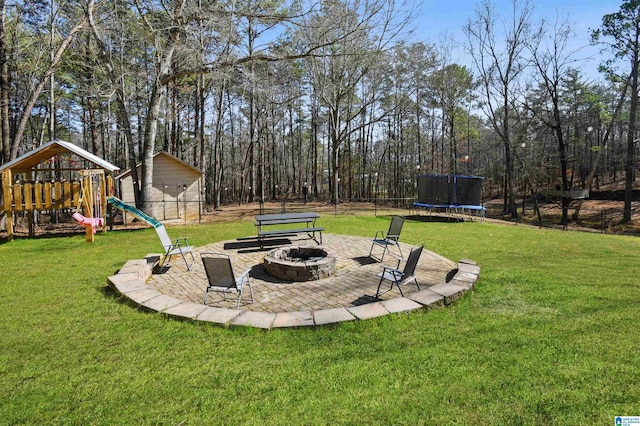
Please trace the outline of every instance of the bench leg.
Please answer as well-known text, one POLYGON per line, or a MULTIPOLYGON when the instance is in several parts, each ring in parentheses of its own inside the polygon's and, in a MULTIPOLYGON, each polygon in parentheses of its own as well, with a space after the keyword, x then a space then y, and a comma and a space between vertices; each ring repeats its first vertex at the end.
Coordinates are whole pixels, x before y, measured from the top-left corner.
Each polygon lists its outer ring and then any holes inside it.
POLYGON ((314 240, 318 245, 322 245, 322 231, 314 231, 313 230, 312 234, 308 234, 308 236, 314 240), (316 232, 318 232, 320 235, 320 239, 318 242, 318 239, 316 237, 316 232))

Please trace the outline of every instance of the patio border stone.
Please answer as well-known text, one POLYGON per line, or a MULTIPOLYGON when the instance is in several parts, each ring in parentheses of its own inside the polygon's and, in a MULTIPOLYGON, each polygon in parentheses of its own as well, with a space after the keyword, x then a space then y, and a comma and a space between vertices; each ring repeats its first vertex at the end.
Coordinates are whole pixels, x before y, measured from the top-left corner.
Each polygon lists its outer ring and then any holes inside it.
POLYGON ((208 306, 186 301, 160 293, 146 284, 160 258, 159 254, 149 254, 143 259, 130 260, 114 275, 107 278, 107 284, 132 303, 147 310, 158 312, 175 318, 212 323, 228 326, 247 326, 264 329, 320 326, 355 320, 365 320, 395 313, 408 312, 423 308, 432 309, 452 304, 467 292, 473 289, 480 275, 480 267, 472 260, 463 259, 458 262, 456 272, 449 282, 437 284, 406 296, 359 305, 317 310, 273 313, 252 311, 242 311, 208 306))
POLYGON ((450 305, 462 296, 468 290, 467 288, 448 283, 444 283, 442 284, 438 284, 433 286, 428 289, 434 292, 443 296, 445 305, 450 305))
POLYGON ((196 321, 209 322, 223 325, 227 325, 240 314, 240 311, 223 308, 212 307, 203 305, 205 308, 195 319, 196 321))
POLYGON ((256 328, 270 329, 275 319, 276 314, 263 312, 243 311, 230 322, 231 325, 250 326, 256 328))
POLYGON ((297 312, 285 312, 277 313, 273 322, 272 327, 275 328, 293 327, 310 326, 314 325, 314 319, 312 311, 299 311, 297 312))
POLYGON ((381 301, 382 304, 389 313, 393 313, 408 312, 422 308, 422 305, 408 298, 403 297, 393 299, 381 301))
POLYGON ((324 325, 350 321, 356 320, 356 317, 352 314, 345 308, 341 307, 342 308, 336 308, 320 310, 313 312, 314 321, 315 325, 324 325))
POLYGON ((434 308, 438 308, 444 306, 444 296, 441 295, 429 289, 425 289, 407 296, 410 299, 422 305, 427 308, 433 309, 434 308))
POLYGON ((141 304, 142 307, 155 311, 161 312, 173 307, 179 305, 185 301, 169 296, 163 294, 159 294, 159 295, 147 300, 141 304))
POLYGON ((202 305, 189 302, 184 302, 178 305, 177 305, 165 310, 163 313, 173 317, 195 320, 207 307, 206 305, 202 305))
POLYGON ((352 307, 347 307, 347 310, 359 319, 362 320, 374 318, 386 315, 390 313, 384 306, 381 302, 374 302, 352 307))

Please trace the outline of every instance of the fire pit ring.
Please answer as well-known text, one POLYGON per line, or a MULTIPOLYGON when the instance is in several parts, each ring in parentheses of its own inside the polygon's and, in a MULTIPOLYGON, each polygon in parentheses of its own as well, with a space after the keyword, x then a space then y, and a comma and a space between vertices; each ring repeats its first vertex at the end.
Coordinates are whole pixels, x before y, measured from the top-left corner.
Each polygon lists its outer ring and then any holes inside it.
POLYGON ((263 264, 267 273, 271 276, 283 280, 300 282, 318 280, 329 277, 334 273, 336 260, 334 256, 329 254, 323 247, 303 247, 293 246, 278 248, 270 251, 264 258, 263 264))

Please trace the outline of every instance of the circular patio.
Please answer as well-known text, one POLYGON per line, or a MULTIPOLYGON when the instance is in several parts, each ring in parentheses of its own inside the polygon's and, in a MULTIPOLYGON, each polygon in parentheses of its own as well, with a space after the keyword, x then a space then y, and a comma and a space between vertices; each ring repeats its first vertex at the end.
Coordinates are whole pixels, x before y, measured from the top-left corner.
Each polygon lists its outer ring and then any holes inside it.
MULTIPOLYGON (((161 273, 145 274, 138 271, 149 267, 146 260, 130 261, 114 276, 109 278, 110 284, 136 304, 144 308, 174 316, 225 324, 244 325, 265 328, 323 324, 358 319, 363 319, 426 307, 435 307, 451 303, 473 287, 481 269, 471 261, 454 262, 426 249, 422 253, 415 272, 421 290, 413 284, 403 286, 404 298, 396 287, 375 299, 382 265, 398 267, 398 260, 388 253, 382 262, 377 261, 381 253, 381 248, 374 248, 373 258, 369 256, 371 238, 325 234, 322 243, 336 258, 335 273, 330 277, 314 281, 298 282, 278 280, 267 274, 263 265, 263 257, 274 247, 283 245, 310 246, 317 247, 315 241, 303 238, 285 238, 268 241, 263 250, 255 239, 243 239, 213 243, 194 249, 196 261, 189 272, 180 256, 173 258, 168 269, 161 273), (208 280, 198 254, 207 252, 222 252, 229 255, 236 277, 249 268, 254 297, 252 304, 249 289, 245 289, 239 311, 236 310, 237 298, 236 293, 230 293, 224 301, 222 293, 210 292, 206 305, 202 304, 208 280)), ((407 258, 412 246, 400 242, 403 255, 407 258)), ((387 281, 382 288, 390 288, 387 281)))
MULTIPOLYGON (((223 252, 230 255, 233 268, 237 278, 245 270, 250 269, 250 277, 254 295, 254 303, 250 303, 249 289, 245 289, 240 307, 240 311, 270 312, 274 313, 309 310, 317 310, 359 305, 374 302, 379 279, 376 275, 382 271, 381 265, 396 267, 399 262, 388 253, 381 264, 369 256, 371 239, 360 237, 326 234, 323 238, 323 247, 329 248, 336 258, 335 273, 330 277, 316 281, 298 282, 279 280, 267 274, 263 265, 263 259, 272 247, 266 246, 262 251, 254 240, 216 242, 193 250, 197 261, 188 272, 180 256, 174 256, 169 269, 165 273, 152 275, 146 284, 162 293, 179 299, 202 304, 207 284, 205 271, 198 257, 201 252, 223 252)), ((446 281, 447 275, 457 267, 455 263, 435 253, 424 249, 415 272, 422 290, 446 281)), ((236 309, 237 299, 234 293, 228 294, 225 302, 222 293, 210 292, 207 302, 209 306, 232 309, 236 309)), ((381 300, 401 297, 395 285, 393 289, 381 296, 381 300)), ((317 246, 314 240, 294 239, 296 246, 317 246)), ((405 296, 419 290, 414 284, 402 287, 405 296)), ((409 253, 411 246, 400 243, 405 258, 409 253)), ((373 256, 378 258, 383 251, 379 248, 374 248, 373 256)), ((273 240, 274 245, 282 241, 273 240)))

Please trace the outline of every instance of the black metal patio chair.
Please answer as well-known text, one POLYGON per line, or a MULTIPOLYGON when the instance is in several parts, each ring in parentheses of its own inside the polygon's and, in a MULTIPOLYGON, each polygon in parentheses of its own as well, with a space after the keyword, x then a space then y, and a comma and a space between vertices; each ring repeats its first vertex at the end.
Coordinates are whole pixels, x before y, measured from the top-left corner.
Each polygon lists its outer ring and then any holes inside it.
POLYGON ((238 293, 237 308, 239 310, 244 288, 248 285, 251 296, 251 304, 254 300, 253 293, 249 276, 250 269, 246 270, 237 278, 235 277, 230 258, 227 254, 210 252, 208 253, 201 253, 201 257, 208 281, 208 285, 206 289, 203 303, 205 304, 210 291, 221 291, 224 295, 224 300, 226 300, 226 293, 230 292, 234 292, 238 293))
POLYGON ((400 260, 398 263, 398 268, 394 268, 383 266, 383 271, 377 275, 380 279, 376 294, 376 299, 392 289, 394 284, 396 285, 402 297, 404 297, 401 287, 414 282, 419 291, 420 289, 415 273, 415 271, 418 261, 423 250, 423 246, 419 246, 411 250, 403 270, 399 270, 400 260), (382 283, 385 280, 390 282, 390 288, 381 293, 380 290, 382 283))
POLYGON ((405 220, 405 218, 401 216, 393 216, 388 230, 385 235, 384 231, 376 231, 370 250, 369 256, 373 258, 372 254, 374 247, 382 247, 383 251, 380 260, 382 262, 386 253, 389 252, 389 247, 394 246, 396 247, 399 253, 399 259, 403 259, 402 252, 399 243, 400 234, 405 220))

